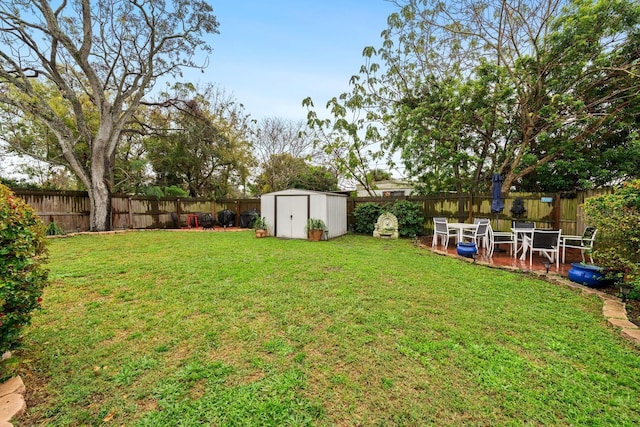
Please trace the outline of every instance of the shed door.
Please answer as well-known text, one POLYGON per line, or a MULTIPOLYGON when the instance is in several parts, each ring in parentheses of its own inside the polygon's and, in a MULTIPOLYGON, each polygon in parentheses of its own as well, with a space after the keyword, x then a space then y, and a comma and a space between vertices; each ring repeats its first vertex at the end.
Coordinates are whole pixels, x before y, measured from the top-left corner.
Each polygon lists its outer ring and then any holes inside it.
POLYGON ((276 196, 276 234, 278 237, 293 238, 306 238, 305 228, 308 217, 308 196, 276 196))

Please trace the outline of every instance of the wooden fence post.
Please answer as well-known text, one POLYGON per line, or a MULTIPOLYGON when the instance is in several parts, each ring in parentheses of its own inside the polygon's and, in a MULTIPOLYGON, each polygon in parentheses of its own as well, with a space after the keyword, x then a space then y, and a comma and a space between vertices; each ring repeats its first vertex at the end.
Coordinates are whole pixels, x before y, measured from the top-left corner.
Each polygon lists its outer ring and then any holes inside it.
POLYGON ((133 206, 131 197, 128 197, 128 212, 129 222, 129 226, 128 228, 132 229, 134 228, 133 223, 133 217, 134 219, 133 210, 133 206))
POLYGON ((561 193, 556 193, 555 197, 554 198, 554 229, 558 230, 559 228, 560 230, 561 210, 561 193))

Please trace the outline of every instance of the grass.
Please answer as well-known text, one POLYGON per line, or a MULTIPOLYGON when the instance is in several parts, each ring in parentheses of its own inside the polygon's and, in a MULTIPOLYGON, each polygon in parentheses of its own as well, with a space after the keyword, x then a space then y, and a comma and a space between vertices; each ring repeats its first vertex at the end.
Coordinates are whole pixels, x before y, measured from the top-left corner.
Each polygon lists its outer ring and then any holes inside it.
POLYGON ((255 239, 252 233, 179 233, 158 231, 84 236, 53 240, 50 245, 51 286, 45 290, 44 309, 36 313, 26 334, 17 369, 29 388, 27 414, 14 425, 80 426, 85 425, 170 426, 219 425, 272 426, 395 425, 630 425, 640 425, 640 352, 604 322, 600 301, 522 274, 505 272, 436 255, 403 241, 380 240, 354 235, 317 243, 293 240, 255 239))

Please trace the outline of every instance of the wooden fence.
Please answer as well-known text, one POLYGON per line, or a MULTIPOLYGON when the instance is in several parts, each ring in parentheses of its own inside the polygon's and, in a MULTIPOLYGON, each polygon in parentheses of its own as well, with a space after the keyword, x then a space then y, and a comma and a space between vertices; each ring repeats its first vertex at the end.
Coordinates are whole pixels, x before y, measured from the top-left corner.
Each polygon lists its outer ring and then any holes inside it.
POLYGON ((358 204, 372 202, 381 204, 394 203, 399 200, 407 200, 419 203, 425 220, 425 229, 429 234, 433 229, 433 217, 444 217, 453 222, 472 222, 474 218, 490 218, 493 229, 506 231, 511 228, 512 221, 517 220, 534 221, 539 228, 547 228, 562 229, 562 234, 582 234, 587 224, 583 216, 581 206, 586 198, 609 193, 612 189, 599 189, 570 194, 560 193, 511 193, 503 198, 504 208, 502 212, 497 214, 491 212, 492 195, 457 194, 449 193, 423 197, 375 198, 366 197, 350 198, 348 202, 348 224, 353 224, 355 220, 353 213, 358 204), (516 198, 522 199, 524 203, 525 213, 518 216, 512 214, 511 209, 516 198))
MULTIPOLYGON (((467 222, 479 217, 492 219, 494 230, 509 230, 514 219, 525 219, 529 221, 535 221, 538 227, 562 229, 563 234, 581 234, 586 226, 580 206, 586 198, 612 192, 608 189, 601 189, 570 194, 550 194, 512 193, 504 198, 504 210, 498 214, 491 214, 491 195, 453 194, 449 193, 425 197, 397 197, 373 198, 367 197, 349 198, 347 205, 348 225, 351 226, 355 223, 353 213, 358 204, 372 202, 383 204, 406 200, 419 203, 425 220, 425 231, 429 232, 433 228, 432 217, 445 217, 454 222, 467 222), (511 214, 510 210, 516 197, 523 199, 526 213, 518 217, 511 214)), ((112 229, 170 228, 175 226, 171 213, 177 214, 184 219, 185 215, 191 213, 210 213, 217 217, 217 213, 225 209, 236 213, 236 225, 239 225, 240 213, 253 209, 260 210, 260 199, 233 199, 216 201, 194 198, 158 198, 142 196, 131 196, 115 194, 112 198, 112 229)), ((66 232, 85 231, 89 230, 89 199, 86 192, 33 191, 15 190, 15 194, 30 204, 46 224, 54 222, 66 232)))
MULTIPOLYGON (((159 198, 143 196, 130 196, 117 194, 112 196, 112 203, 111 216, 112 229, 128 229, 171 228, 175 226, 172 213, 177 214, 184 223, 186 214, 194 213, 210 213, 217 217, 217 213, 226 209, 236 213, 236 224, 239 224, 240 213, 256 208, 260 210, 260 199, 245 199, 212 201, 207 199, 193 198, 159 198)), ((46 225, 54 221, 64 232, 89 231, 89 219, 90 205, 88 196, 86 192, 32 191, 14 190, 15 194, 25 200, 37 213, 46 225)))

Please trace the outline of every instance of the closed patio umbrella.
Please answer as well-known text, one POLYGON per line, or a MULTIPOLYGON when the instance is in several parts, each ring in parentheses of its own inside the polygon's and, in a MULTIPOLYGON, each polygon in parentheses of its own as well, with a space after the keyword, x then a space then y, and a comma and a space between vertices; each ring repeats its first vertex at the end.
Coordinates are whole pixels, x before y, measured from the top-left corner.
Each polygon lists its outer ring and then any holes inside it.
MULTIPOLYGON (((493 185, 492 192, 491 213, 496 213, 496 225, 495 223, 496 231, 498 228, 498 220, 499 214, 503 211, 504 207, 504 203, 501 196, 501 191, 502 179, 499 173, 494 173, 492 179, 493 185)), ((505 250, 498 248, 494 249, 499 252, 503 252, 505 250)))
POLYGON ((501 196, 501 191, 502 179, 499 173, 494 173, 492 178, 493 183, 491 209, 491 213, 495 213, 498 214, 502 212, 504 208, 504 203, 501 196))

